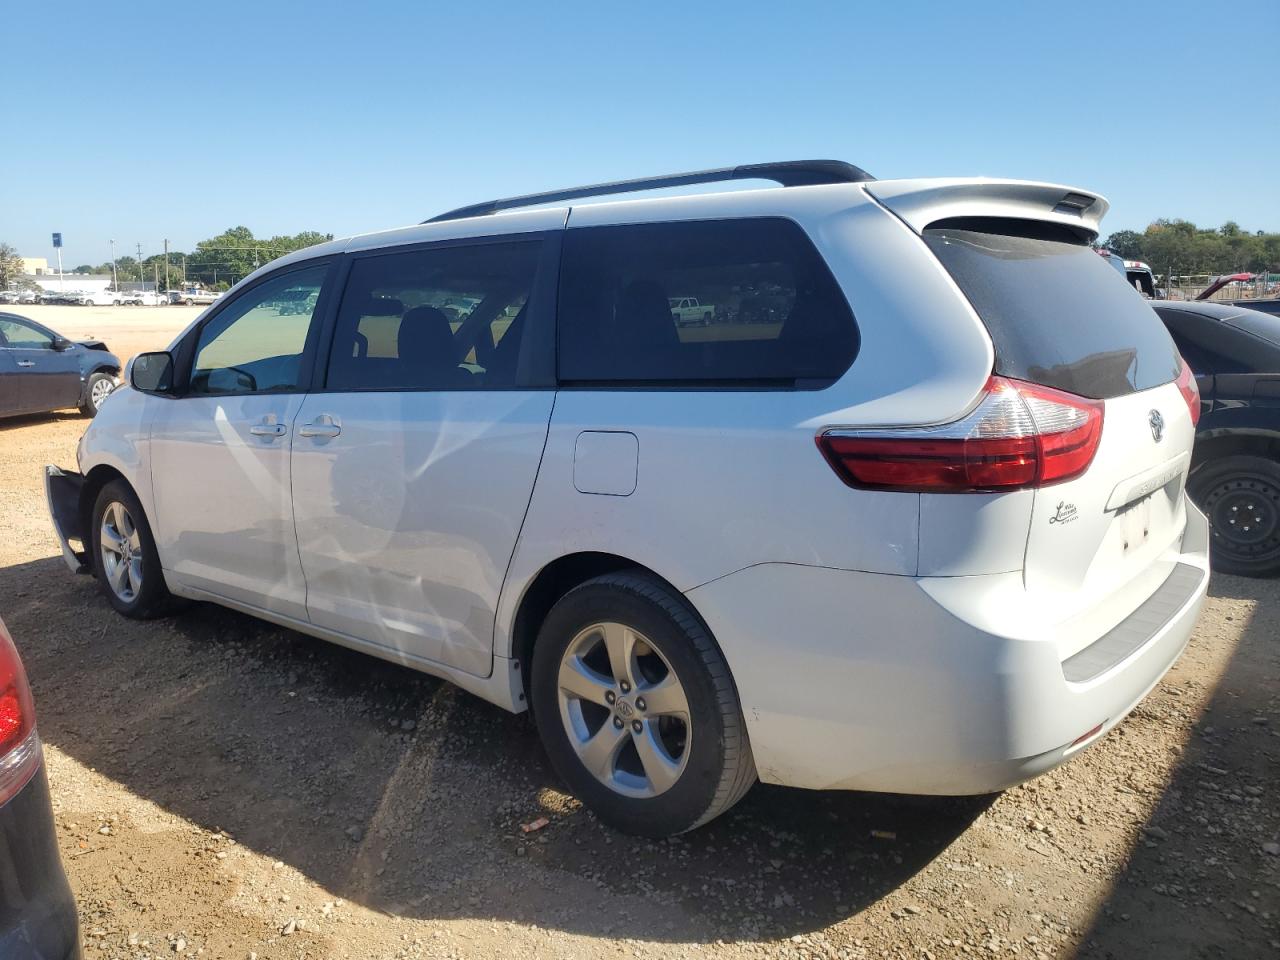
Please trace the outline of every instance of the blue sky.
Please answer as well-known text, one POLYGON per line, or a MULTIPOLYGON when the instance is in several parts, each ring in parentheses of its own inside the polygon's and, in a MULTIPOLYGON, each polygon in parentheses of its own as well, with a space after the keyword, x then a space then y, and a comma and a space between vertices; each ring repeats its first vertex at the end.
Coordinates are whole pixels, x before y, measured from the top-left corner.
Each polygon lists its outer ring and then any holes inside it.
POLYGON ((1232 218, 1248 229, 1280 230, 1280 122, 1273 96, 1280 54, 1280 4, 1273 0, 1212 6, 1190 3, 707 3, 309 2, 137 3, 111 7, 75 1, 15 4, 0 17, 4 42, 5 120, 0 137, 0 238, 30 256, 51 256, 49 232, 64 232, 66 266, 106 261, 113 236, 119 252, 157 252, 165 236, 177 250, 239 223, 262 235, 317 229, 342 235, 413 222, 460 203, 578 183, 754 161, 815 157, 847 158, 879 176, 988 175, 1059 181, 1102 192, 1113 202, 1104 233, 1175 215, 1213 226, 1232 218))

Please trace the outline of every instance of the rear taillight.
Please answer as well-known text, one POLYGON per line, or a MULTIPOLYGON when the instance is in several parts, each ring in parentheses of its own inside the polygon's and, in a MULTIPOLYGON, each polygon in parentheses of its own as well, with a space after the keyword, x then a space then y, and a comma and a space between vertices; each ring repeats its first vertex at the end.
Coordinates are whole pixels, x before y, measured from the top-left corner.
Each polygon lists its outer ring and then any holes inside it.
POLYGON ((1200 417, 1201 407, 1200 395, 1194 373, 1183 358, 1176 382, 1178 388, 1188 406, 1193 427, 1197 425, 1200 417))
POLYGON ((35 730, 34 705, 24 669, 12 640, 2 621, 0 621, 0 805, 4 804, 25 786, 39 766, 41 753, 35 730))
POLYGON ((1033 383, 992 376, 974 410, 963 419, 939 426, 848 431, 832 430, 817 436, 818 447, 844 482, 857 488, 939 493, 1013 489, 1058 483, 1081 475, 1092 462, 1102 431, 1104 404, 1033 383))

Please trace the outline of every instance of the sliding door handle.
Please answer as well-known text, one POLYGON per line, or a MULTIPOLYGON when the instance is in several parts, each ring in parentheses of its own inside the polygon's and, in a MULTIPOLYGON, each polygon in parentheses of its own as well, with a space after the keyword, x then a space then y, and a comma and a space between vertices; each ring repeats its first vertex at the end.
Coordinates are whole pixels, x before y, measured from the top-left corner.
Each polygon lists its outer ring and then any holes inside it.
POLYGON ((329 415, 322 414, 312 421, 300 427, 298 432, 303 438, 333 439, 341 434, 341 426, 337 419, 329 415))

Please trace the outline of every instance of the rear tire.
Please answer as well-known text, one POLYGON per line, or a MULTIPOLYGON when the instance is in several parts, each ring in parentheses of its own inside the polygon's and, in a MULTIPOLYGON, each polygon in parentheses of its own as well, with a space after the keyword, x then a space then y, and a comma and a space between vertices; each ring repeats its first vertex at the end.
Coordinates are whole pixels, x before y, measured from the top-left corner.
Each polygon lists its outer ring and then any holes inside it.
POLYGON ((574 792, 602 821, 623 832, 652 837, 666 837, 694 829, 731 808, 756 781, 756 771, 736 690, 723 655, 699 618, 680 595, 650 575, 622 572, 594 578, 570 591, 555 604, 540 629, 531 663, 531 706, 544 746, 557 772, 574 792))
POLYGON ((1188 480, 1188 491, 1195 502, 1206 514, 1210 523, 1212 567, 1222 572, 1254 577, 1269 576, 1280 573, 1280 463, 1260 456, 1236 455, 1209 461, 1195 471, 1188 480))
POLYGON ((106 484, 97 496, 91 516, 91 558, 95 575, 108 602, 121 614, 134 619, 148 619, 167 613, 172 599, 166 585, 151 531, 141 504, 130 486, 121 479, 106 484))

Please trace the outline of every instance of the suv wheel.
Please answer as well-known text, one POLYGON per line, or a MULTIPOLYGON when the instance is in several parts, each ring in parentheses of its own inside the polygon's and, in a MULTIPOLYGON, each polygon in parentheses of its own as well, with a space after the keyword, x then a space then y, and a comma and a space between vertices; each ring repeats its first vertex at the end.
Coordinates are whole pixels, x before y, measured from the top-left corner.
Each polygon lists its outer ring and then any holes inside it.
POLYGON ((92 559, 95 574, 107 599, 117 611, 131 618, 146 619, 163 613, 170 599, 150 529, 141 505, 132 489, 122 479, 105 484, 96 499, 92 516, 92 559))
POLYGON ((757 779, 735 686, 718 647, 683 598, 653 578, 630 572, 597 577, 568 592, 550 611, 539 633, 532 661, 531 703, 540 734, 553 765, 572 790, 601 820, 621 831, 655 837, 669 836, 695 828, 731 808, 757 779))
POLYGON ((1280 464, 1263 456, 1236 455, 1208 462, 1194 473, 1188 481, 1189 492, 1208 518, 1211 530, 1212 565, 1223 572, 1249 576, 1264 576, 1280 572, 1280 464))

